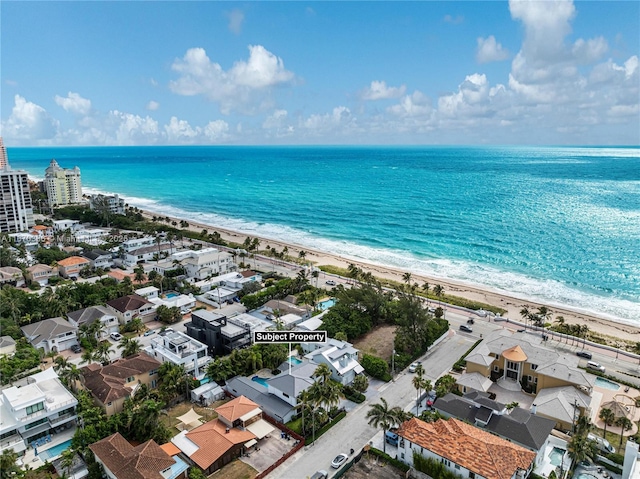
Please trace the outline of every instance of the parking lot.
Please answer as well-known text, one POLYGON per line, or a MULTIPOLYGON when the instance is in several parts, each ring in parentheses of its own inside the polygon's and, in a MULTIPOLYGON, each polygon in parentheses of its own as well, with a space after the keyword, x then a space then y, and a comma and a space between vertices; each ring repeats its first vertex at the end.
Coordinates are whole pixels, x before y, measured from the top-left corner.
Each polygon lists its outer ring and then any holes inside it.
POLYGON ((240 460, 251 466, 259 472, 266 470, 270 466, 287 453, 294 447, 296 440, 292 437, 288 440, 281 437, 281 431, 276 429, 256 444, 256 449, 250 447, 249 454, 241 457, 240 460))

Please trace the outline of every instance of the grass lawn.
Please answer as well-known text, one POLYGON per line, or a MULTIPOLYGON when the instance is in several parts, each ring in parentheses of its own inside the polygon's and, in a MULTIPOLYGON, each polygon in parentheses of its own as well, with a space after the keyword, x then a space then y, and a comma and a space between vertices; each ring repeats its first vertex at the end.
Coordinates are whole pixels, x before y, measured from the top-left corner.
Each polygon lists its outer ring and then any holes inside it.
POLYGON ((397 326, 389 325, 383 325, 375 328, 359 338, 353 341, 354 347, 358 349, 364 354, 369 354, 387 360, 391 357, 394 346, 395 332, 397 326))
POLYGON ((180 403, 172 408, 168 409, 166 416, 162 416, 161 419, 166 426, 170 428, 175 428, 176 431, 181 432, 176 426, 180 423, 177 418, 188 412, 193 407, 194 411, 202 416, 201 421, 207 422, 217 417, 217 413, 213 410, 226 402, 226 401, 219 401, 215 402, 208 408, 204 408, 193 404, 189 402, 180 403))
POLYGON ((249 465, 237 459, 208 476, 210 479, 252 479, 256 477, 259 472, 249 465))

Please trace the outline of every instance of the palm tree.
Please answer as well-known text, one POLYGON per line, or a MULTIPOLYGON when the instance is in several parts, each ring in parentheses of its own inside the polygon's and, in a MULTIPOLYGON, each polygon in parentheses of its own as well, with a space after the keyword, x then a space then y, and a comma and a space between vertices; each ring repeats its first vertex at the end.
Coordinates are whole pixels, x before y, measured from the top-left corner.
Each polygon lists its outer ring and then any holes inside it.
POLYGON ((122 357, 127 357, 137 353, 141 351, 142 347, 141 343, 137 339, 124 337, 123 336, 118 347, 122 349, 122 357))
POLYGON ((405 272, 402 277, 404 282, 408 285, 412 284, 411 283, 412 275, 413 274, 409 272, 405 272))
POLYGON ((110 360, 109 355, 115 351, 110 347, 111 343, 107 341, 102 341, 104 342, 99 343, 97 348, 94 354, 94 359, 100 362, 104 365, 109 364, 110 360))
POLYGON ((593 426, 588 415, 582 413, 578 418, 575 425, 576 433, 578 435, 582 435, 586 436, 593 426))
POLYGON ((601 419, 604 423, 604 433, 603 435, 606 439, 606 433, 607 427, 608 425, 612 425, 615 419, 615 415, 613 411, 611 409, 607 408, 602 408, 600 411, 599 415, 599 419, 601 419))
POLYGON ((589 440, 586 435, 581 435, 575 434, 568 443, 568 453, 575 463, 583 461, 588 457, 594 458, 597 453, 595 441, 589 440))
POLYGON ((316 368, 312 376, 313 378, 318 380, 319 383, 323 385, 327 383, 331 377, 331 371, 327 364, 323 363, 316 368))
POLYGON ((90 363, 94 361, 94 352, 88 349, 82 353, 81 358, 81 362, 82 364, 86 364, 90 363))
POLYGON ((621 428, 620 431, 620 439, 619 446, 618 450, 620 451, 622 447, 622 444, 624 436, 624 432, 629 430, 632 428, 633 424, 630 419, 625 416, 618 417, 615 422, 615 425, 621 428))
POLYGON ((310 394, 308 390, 304 390, 299 394, 298 399, 297 407, 301 409, 302 415, 302 422, 301 431, 303 436, 306 436, 305 429, 305 410, 310 408, 311 402, 312 404, 312 399, 310 394))
POLYGON ((371 405, 370 409, 367 413, 366 417, 369 419, 368 424, 377 428, 381 427, 383 430, 383 450, 386 454, 386 440, 384 440, 386 433, 390 428, 399 423, 399 418, 403 416, 403 411, 398 407, 389 408, 387 401, 383 398, 381 398, 381 402, 376 404, 371 405))
POLYGON ((304 250, 300 250, 298 255, 300 259, 304 262, 305 259, 307 254, 304 250))
POLYGON ((420 414, 419 413, 419 403, 420 393, 421 389, 425 386, 425 382, 423 378, 424 369, 420 364, 416 369, 416 374, 413 378, 412 383, 417 392, 416 403, 416 415, 420 414))
POLYGON ((76 389, 76 382, 81 379, 82 374, 78 368, 75 364, 70 364, 68 368, 62 371, 60 375, 61 379, 67 383, 75 392, 76 389))
POLYGON ((524 305, 520 311, 520 314, 525 322, 525 328, 526 326, 528 321, 531 317, 532 314, 529 309, 528 305, 524 305))
POLYGON ((55 358, 54 363, 55 361, 54 369, 60 376, 61 372, 68 368, 70 364, 68 360, 68 359, 63 356, 59 356, 55 358))
POLYGON ((134 280, 139 283, 142 283, 145 279, 145 273, 144 269, 142 265, 138 265, 134 270, 135 276, 134 275, 134 280))

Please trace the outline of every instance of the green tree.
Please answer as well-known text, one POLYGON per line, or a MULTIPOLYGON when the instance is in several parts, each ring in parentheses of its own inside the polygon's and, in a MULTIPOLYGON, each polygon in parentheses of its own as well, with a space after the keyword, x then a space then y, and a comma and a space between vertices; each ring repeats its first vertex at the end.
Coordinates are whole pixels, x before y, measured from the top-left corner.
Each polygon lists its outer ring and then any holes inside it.
POLYGON ((355 376, 355 377, 352 384, 353 388, 354 389, 359 392, 364 393, 368 389, 369 383, 368 378, 363 374, 359 374, 355 376))
POLYGON ((620 416, 615 421, 615 425, 620 427, 620 440, 618 450, 621 450, 625 432, 631 430, 633 424, 630 419, 625 416, 620 416))
POLYGON ((607 426, 612 425, 615 420, 615 415, 613 411, 611 409, 607 408, 602 408, 600 411, 599 415, 599 419, 603 420, 604 426, 604 432, 603 437, 606 437, 607 426))
POLYGON ((120 341, 118 348, 122 349, 122 357, 126 357, 131 356, 141 351, 142 347, 141 343, 137 339, 131 338, 123 337, 120 341))
POLYGON ((444 375, 437 380, 435 384, 435 388, 437 397, 441 397, 447 394, 452 391, 455 387, 456 383, 455 379, 450 375, 444 375))
POLYGON ((425 381, 423 377, 424 373, 424 370, 421 364, 419 364, 415 371, 415 375, 412 380, 412 383, 417 392, 416 403, 416 415, 420 414, 419 413, 419 403, 420 393, 421 389, 425 386, 425 381))
POLYGON ((142 265, 138 265, 134 270, 134 275, 135 273, 134 279, 136 282, 141 283, 146 279, 144 268, 142 265))
POLYGON ((9 479, 17 477, 20 477, 22 470, 17 466, 16 462, 18 458, 18 454, 13 451, 13 449, 5 449, 0 456, 0 479, 9 479))
MULTIPOLYGON (((387 402, 384 398, 381 398, 381 402, 376 404, 371 405, 370 410, 367 412, 368 424, 378 428, 382 428, 383 432, 383 437, 389 429, 400 422, 399 419, 402 415, 403 411, 398 406, 390 408, 387 402)), ((383 452, 386 452, 386 442, 383 438, 383 452)))
POLYGON ((114 351, 111 347, 111 343, 108 341, 104 341, 99 343, 96 349, 93 354, 93 359, 105 365, 109 364, 110 360, 110 356, 114 351))

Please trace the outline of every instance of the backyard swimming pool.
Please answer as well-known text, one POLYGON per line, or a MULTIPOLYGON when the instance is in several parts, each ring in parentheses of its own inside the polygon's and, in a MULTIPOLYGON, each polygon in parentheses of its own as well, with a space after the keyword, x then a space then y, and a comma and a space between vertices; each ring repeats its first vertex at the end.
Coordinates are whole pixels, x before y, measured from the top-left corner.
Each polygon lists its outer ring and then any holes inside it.
POLYGON ((164 293, 166 298, 171 298, 179 296, 179 293, 171 291, 171 292, 164 293))
POLYGON ((64 442, 46 450, 39 453, 38 456, 42 461, 49 461, 56 458, 62 454, 66 450, 71 446, 71 440, 69 440, 64 442))
POLYGON ((549 455, 550 463, 555 466, 560 466, 561 463, 565 452, 565 450, 560 448, 554 447, 552 451, 551 451, 549 455))
POLYGON ((601 387, 602 388, 616 391, 616 390, 620 389, 620 385, 612 381, 600 377, 596 377, 595 382, 595 386, 601 387))
POLYGON ((293 356, 291 356, 288 358, 288 362, 293 365, 297 365, 302 363, 303 362, 299 359, 293 356))
POLYGON ((326 310, 330 308, 335 305, 336 302, 334 298, 330 298, 330 299, 325 300, 318 303, 317 307, 321 310, 326 310))
POLYGON ((261 378, 257 376, 253 376, 252 379, 252 381, 254 381, 260 384, 264 387, 267 388, 267 381, 265 378, 261 378))

